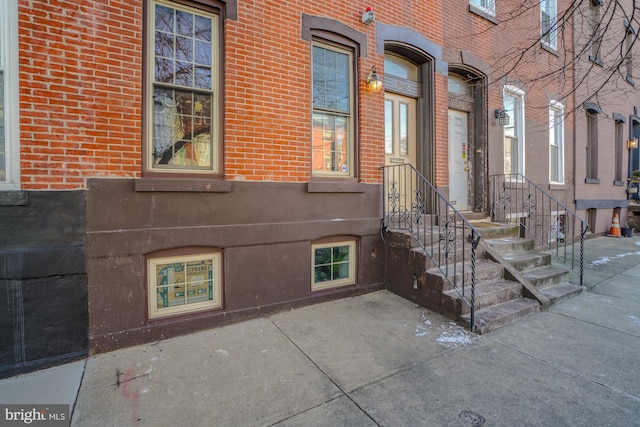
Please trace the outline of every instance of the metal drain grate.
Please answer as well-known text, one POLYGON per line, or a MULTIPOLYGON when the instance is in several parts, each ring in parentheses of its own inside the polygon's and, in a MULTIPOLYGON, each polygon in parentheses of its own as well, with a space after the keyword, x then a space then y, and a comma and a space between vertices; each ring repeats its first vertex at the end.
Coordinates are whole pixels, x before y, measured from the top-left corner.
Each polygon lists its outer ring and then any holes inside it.
POLYGON ((472 411, 468 410, 464 410, 458 415, 464 423, 474 427, 478 427, 483 425, 486 421, 482 416, 472 411))

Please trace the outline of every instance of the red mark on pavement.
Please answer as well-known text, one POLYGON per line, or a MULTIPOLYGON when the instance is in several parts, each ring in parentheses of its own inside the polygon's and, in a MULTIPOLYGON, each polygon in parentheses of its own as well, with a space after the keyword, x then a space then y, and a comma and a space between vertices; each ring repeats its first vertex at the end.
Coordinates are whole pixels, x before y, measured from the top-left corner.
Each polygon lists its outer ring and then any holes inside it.
POLYGON ((135 374, 135 370, 131 367, 124 375, 121 382, 122 386, 121 393, 124 398, 131 401, 132 409, 132 425, 137 425, 138 421, 139 400, 140 394, 138 391, 134 391, 130 389, 130 381, 134 378, 135 374))

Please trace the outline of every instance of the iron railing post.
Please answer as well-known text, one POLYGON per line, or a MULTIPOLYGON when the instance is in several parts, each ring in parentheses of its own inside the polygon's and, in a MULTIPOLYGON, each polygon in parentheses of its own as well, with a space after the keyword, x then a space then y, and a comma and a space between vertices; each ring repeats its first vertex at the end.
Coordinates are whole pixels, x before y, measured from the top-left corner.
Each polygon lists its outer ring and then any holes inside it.
POLYGON ((476 257, 477 249, 481 236, 472 229, 471 242, 471 265, 471 285, 470 312, 470 316, 471 330, 474 331, 475 329, 475 296, 476 274, 476 257))

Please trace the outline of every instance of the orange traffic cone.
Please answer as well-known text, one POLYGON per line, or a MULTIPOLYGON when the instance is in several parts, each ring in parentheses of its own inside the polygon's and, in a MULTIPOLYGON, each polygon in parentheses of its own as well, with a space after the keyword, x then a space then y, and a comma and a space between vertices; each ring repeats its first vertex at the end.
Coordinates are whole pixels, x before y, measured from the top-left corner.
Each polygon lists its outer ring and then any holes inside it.
POLYGON ((614 216, 610 230, 607 236, 614 237, 622 237, 621 234, 621 230, 620 230, 618 214, 614 214, 614 216))

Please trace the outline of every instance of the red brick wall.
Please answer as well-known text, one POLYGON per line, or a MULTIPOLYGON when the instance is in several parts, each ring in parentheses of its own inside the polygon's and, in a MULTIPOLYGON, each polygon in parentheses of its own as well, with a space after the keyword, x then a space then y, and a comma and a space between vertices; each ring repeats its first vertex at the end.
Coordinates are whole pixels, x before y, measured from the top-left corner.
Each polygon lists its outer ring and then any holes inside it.
MULTIPOLYGON (((544 123, 548 123, 548 106, 553 94, 570 94, 572 85, 571 69, 566 65, 571 63, 564 56, 564 51, 571 48, 572 39, 568 25, 566 31, 558 37, 558 52, 554 53, 542 48, 539 41, 540 33, 540 9, 538 4, 516 1, 507 1, 497 2, 496 11, 497 25, 469 11, 469 0, 454 0, 448 9, 443 26, 445 31, 444 48, 470 51, 483 59, 492 68, 492 74, 489 78, 489 113, 502 106, 502 88, 506 82, 503 77, 507 75, 511 81, 525 83, 525 110, 527 118, 544 123), (558 70, 566 68, 565 73, 554 73, 558 70), (567 47, 561 44, 566 39, 567 47)), ((558 0, 558 16, 562 15, 563 11, 569 4, 569 0, 558 0)), ((571 96, 565 103, 566 112, 571 113, 573 108, 571 96)), ((572 117, 568 117, 565 126, 568 130, 573 128, 572 117)))
POLYGON ((142 49, 142 6, 140 2, 122 1, 39 1, 19 0, 21 167, 22 189, 70 189, 85 188, 85 178, 92 176, 139 176, 141 160, 141 79, 142 49))
MULTIPOLYGON (((358 156, 360 181, 373 183, 382 181, 380 168, 384 163, 384 94, 367 92, 364 80, 373 65, 383 72, 383 55, 377 54, 375 48, 375 25, 363 25, 360 18, 365 9, 361 4, 338 1, 314 2, 284 2, 244 1, 239 3, 238 22, 226 22, 225 88, 226 92, 225 151, 225 170, 227 179, 290 181, 308 181, 311 173, 310 151, 311 91, 310 44, 301 39, 301 13, 336 19, 368 36, 368 56, 359 61, 359 149, 358 156)), ((400 1, 369 2, 373 6, 377 21, 402 26, 413 24, 432 40, 441 40, 440 18, 435 7, 413 9, 400 1)))
MULTIPOLYGON (((87 177, 141 177, 143 26, 142 1, 54 0, 19 0, 21 167, 23 189, 84 189, 87 177)), ((383 93, 368 93, 363 81, 373 64, 383 73, 383 56, 375 51, 375 25, 365 26, 360 21, 365 5, 335 0, 323 2, 297 1, 286 2, 238 1, 238 21, 225 21, 224 135, 225 179, 289 181, 308 181, 311 173, 310 149, 310 44, 301 39, 301 14, 305 13, 336 19, 368 36, 368 56, 359 60, 359 147, 358 156, 360 181, 372 183, 380 182, 384 155, 383 93)), ((401 26, 411 26, 437 44, 442 44, 442 21, 438 6, 409 6, 403 0, 371 1, 378 22, 401 26)), ((438 165, 446 165, 446 115, 435 117, 438 165)), ((437 111, 446 110, 446 79, 439 75, 436 86, 437 111)), ((438 183, 446 182, 446 171, 438 170, 438 183)))

